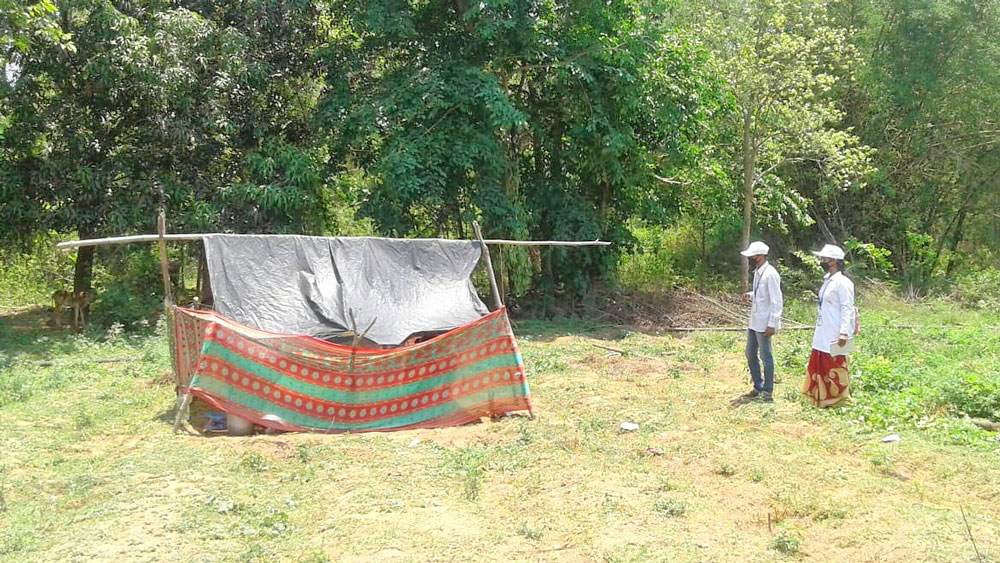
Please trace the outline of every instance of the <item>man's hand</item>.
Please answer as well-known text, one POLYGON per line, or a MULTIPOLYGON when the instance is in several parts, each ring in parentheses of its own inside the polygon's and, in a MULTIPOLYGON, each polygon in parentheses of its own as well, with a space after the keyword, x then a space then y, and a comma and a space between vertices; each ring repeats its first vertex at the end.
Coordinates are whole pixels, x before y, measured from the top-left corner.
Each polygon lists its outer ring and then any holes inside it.
POLYGON ((764 333, 766 337, 770 337, 775 333, 775 329, 772 327, 767 327, 764 333))
POLYGON ((742 294, 742 302, 745 303, 749 303, 751 300, 752 294, 750 293, 746 293, 742 294))
POLYGON ((845 334, 840 334, 838 339, 837 341, 838 345, 842 347, 845 346, 848 340, 848 336, 845 334))

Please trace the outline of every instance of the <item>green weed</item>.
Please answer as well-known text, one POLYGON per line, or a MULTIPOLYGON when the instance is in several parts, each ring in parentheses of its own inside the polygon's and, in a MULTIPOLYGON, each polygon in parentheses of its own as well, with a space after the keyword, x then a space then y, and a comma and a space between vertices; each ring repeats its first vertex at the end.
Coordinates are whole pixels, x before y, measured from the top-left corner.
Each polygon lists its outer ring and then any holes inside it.
POLYGON ((672 499, 659 499, 654 503, 653 508, 658 514, 668 517, 678 517, 683 516, 688 506, 685 502, 672 499))
POLYGON ((544 530, 541 526, 529 524, 527 521, 522 521, 517 530, 518 534, 527 538, 528 539, 537 541, 537 540, 541 539, 544 530))
POLYGON ((270 469, 267 460, 262 454, 250 450, 242 455, 238 464, 240 470, 256 473, 264 472, 270 469))
POLYGON ((801 534, 792 530, 784 529, 775 536, 770 543, 771 548, 781 553, 788 555, 793 555, 799 553, 801 548, 802 540, 801 534))
POLYGON ((486 448, 474 446, 468 446, 453 450, 447 450, 446 468, 451 474, 459 479, 465 500, 477 501, 482 484, 488 453, 486 448))

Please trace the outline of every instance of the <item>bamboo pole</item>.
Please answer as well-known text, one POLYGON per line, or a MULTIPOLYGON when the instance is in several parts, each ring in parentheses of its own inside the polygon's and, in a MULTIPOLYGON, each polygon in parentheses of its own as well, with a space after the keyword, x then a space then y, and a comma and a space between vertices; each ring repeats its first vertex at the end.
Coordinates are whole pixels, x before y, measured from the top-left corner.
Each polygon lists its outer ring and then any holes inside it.
POLYGON ((473 221, 473 227, 477 237, 482 247, 486 262, 487 269, 489 276, 490 285, 494 300, 495 308, 499 309, 503 307, 503 303, 499 292, 495 275, 492 265, 489 249, 482 236, 478 221, 473 221))
MULTIPOLYGON (((160 235, 138 235, 59 242, 55 247, 59 249, 65 250, 87 246, 94 246, 143 242, 156 242, 160 240, 160 235)), ((500 239, 488 239, 481 242, 488 244, 523 246, 610 246, 611 242, 598 240, 592 241, 524 241, 500 239)), ((221 233, 194 233, 190 234, 164 234, 163 239, 170 241, 180 241, 201 240, 208 236, 221 233)), ((454 239, 424 239, 428 240, 456 240, 454 239)))
MULTIPOLYGON (((176 363, 175 345, 173 341, 172 318, 173 313, 172 306, 171 289, 166 248, 167 234, 166 236, 165 212, 161 211, 157 218, 157 237, 159 248, 160 263, 162 280, 164 285, 164 313, 167 319, 168 327, 168 340, 170 341, 171 365, 176 380, 178 375, 176 363)), ((184 388, 180 397, 172 431, 177 433, 189 409, 192 398, 190 391, 184 388)))
POLYGON ((164 294, 167 299, 171 298, 169 268, 167 257, 165 234, 165 214, 162 210, 158 215, 157 224, 160 261, 161 273, 164 286, 164 294))

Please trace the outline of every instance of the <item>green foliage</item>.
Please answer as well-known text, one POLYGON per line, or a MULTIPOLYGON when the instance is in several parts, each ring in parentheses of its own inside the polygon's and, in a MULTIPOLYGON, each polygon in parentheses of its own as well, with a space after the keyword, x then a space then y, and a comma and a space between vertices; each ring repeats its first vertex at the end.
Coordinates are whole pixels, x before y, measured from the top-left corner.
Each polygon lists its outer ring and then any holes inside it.
POLYGON ((253 473, 259 473, 267 471, 270 467, 266 458, 261 453, 251 451, 244 454, 240 459, 238 463, 238 468, 241 470, 253 473))
MULTIPOLYGON (((860 431, 880 432, 922 429, 945 441, 989 448, 995 446, 995 441, 966 421, 966 416, 1000 420, 1000 380, 995 375, 995 367, 999 361, 1000 337, 992 327, 997 321, 995 315, 956 311, 953 304, 924 305, 917 316, 902 316, 886 303, 863 301, 860 306, 862 314, 862 331, 857 340, 857 350, 850 361, 852 407, 822 412, 824 416, 842 417, 860 431), (895 328, 896 324, 954 324, 959 320, 966 326, 957 328, 908 330, 895 328)), ((775 347, 777 369, 802 371, 812 334, 807 331, 784 334, 783 345, 775 347)))
POLYGON ((849 41, 848 32, 833 19, 830 11, 833 3, 822 0, 795 2, 780 0, 747 3, 722 1, 688 5, 690 26, 713 53, 713 65, 725 79, 724 88, 733 101, 733 111, 720 113, 719 126, 726 128, 729 149, 718 154, 722 162, 729 164, 729 185, 738 185, 745 212, 757 217, 742 225, 742 245, 748 242, 754 223, 785 233, 790 225, 812 225, 814 220, 809 208, 810 198, 860 187, 869 169, 870 148, 860 144, 851 132, 835 128, 844 115, 832 93, 840 83, 849 83, 859 59, 858 51, 849 41))
POLYGON ((459 479, 462 487, 464 498, 469 501, 478 500, 489 451, 482 447, 466 446, 449 453, 449 457, 446 463, 447 471, 459 479))
MULTIPOLYGON (((0 61, 4 61, 4 72, 8 71, 7 63, 11 62, 16 65, 19 61, 18 56, 25 54, 40 43, 56 45, 71 52, 74 48, 71 39, 71 35, 63 31, 58 24, 58 11, 56 2, 52 0, 40 0, 34 3, 20 2, 16 0, 0 0, 0 61)), ((6 81, 6 76, 1 80, 6 81)))
POLYGON ((668 231, 660 228, 648 227, 640 224, 634 226, 631 230, 637 241, 633 250, 622 256, 618 271, 618 279, 623 285, 641 290, 658 289, 672 286, 677 278, 675 263, 677 259, 670 253, 675 247, 670 243, 668 231))
POLYGON ((786 528, 782 528, 770 543, 770 548, 787 555, 799 554, 802 543, 802 535, 798 531, 786 528))
MULTIPOLYGON (((147 1, 124 5, 89 0, 60 6, 63 31, 72 35, 76 53, 55 44, 42 43, 19 56, 20 78, 3 92, 4 133, 0 171, 0 239, 27 238, 42 228, 77 233, 82 237, 150 231, 156 210, 166 208, 171 230, 248 230, 266 232, 322 232, 327 222, 328 194, 321 168, 328 159, 309 123, 323 85, 309 52, 318 32, 318 11, 312 4, 278 4, 267 0, 243 6, 190 4, 186 9, 147 1)), ((90 278, 90 260, 78 263, 77 286, 90 278)))
POLYGON ((0 262, 3 266, 0 270, 0 308, 11 308, 29 305, 51 305, 51 294, 58 289, 70 289, 72 285, 72 272, 73 262, 71 253, 55 250, 54 246, 58 239, 56 233, 39 233, 30 241, 25 249, 14 247, 0 250, 0 262))
POLYGON ((979 309, 996 311, 1000 309, 1000 269, 992 267, 981 270, 969 270, 958 276, 954 284, 954 292, 960 302, 967 306, 979 309))
POLYGON ((659 499, 654 504, 653 508, 657 513, 667 517, 678 517, 683 516, 687 508, 686 502, 669 499, 659 499))
POLYGON ((643 290, 664 290, 678 284, 695 285, 701 288, 730 288, 734 282, 740 257, 732 243, 738 236, 738 223, 719 222, 706 227, 692 219, 682 220, 667 228, 641 221, 633 221, 629 223, 630 230, 637 242, 633 249, 622 255, 618 268, 618 280, 623 286, 643 290))
POLYGON ((1000 6, 995 2, 967 2, 951 0, 882 0, 875 2, 846 2, 840 17, 859 27, 854 41, 868 59, 855 86, 844 93, 843 103, 848 113, 848 122, 865 142, 879 149, 873 162, 880 168, 869 190, 830 202, 829 211, 838 213, 842 233, 873 241, 890 250, 908 291, 919 294, 939 284, 962 260, 961 245, 996 247, 998 208, 995 174, 1000 164, 996 116, 1000 107, 1000 50, 996 39, 1000 31, 1000 6))
MULTIPOLYGON (((343 16, 350 32, 334 38, 322 54, 337 75, 352 77, 331 90, 321 104, 320 119, 340 143, 333 155, 346 166, 360 166, 374 175, 375 183, 361 207, 383 233, 469 236, 469 223, 478 218, 483 222, 486 236, 550 239, 604 239, 627 244, 631 241, 623 222, 633 215, 664 218, 675 205, 653 176, 695 132, 694 121, 711 94, 701 76, 697 56, 681 37, 670 34, 664 12, 626 1, 611 7, 582 4, 574 6, 572 18, 563 17, 559 4, 544 1, 527 3, 487 2, 469 7, 457 2, 454 11, 426 3, 351 3, 343 16)), ((520 250, 508 262, 516 281, 532 275, 543 290, 567 289, 578 296, 592 279, 616 265, 615 249, 542 249, 536 270, 520 250)))
POLYGON ((863 243, 852 237, 848 237, 844 242, 843 248, 848 255, 853 258, 851 266, 851 273, 857 277, 884 278, 888 276, 893 269, 893 265, 890 259, 891 251, 887 249, 878 247, 871 243, 863 243))

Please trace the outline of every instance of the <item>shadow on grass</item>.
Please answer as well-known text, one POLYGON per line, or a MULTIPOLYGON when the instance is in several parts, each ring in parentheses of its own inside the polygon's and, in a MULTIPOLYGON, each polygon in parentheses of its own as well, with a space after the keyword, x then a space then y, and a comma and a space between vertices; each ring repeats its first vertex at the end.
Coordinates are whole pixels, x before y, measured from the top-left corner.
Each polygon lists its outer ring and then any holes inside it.
MULTIPOLYGON (((56 328, 48 325, 51 314, 49 310, 40 307, 22 310, 0 316, 0 341, 3 345, 0 351, 12 356, 24 355, 30 358, 49 360, 52 356, 72 353, 77 347, 79 333, 70 328, 56 328)), ((93 337, 93 331, 82 333, 85 337, 93 337)))

